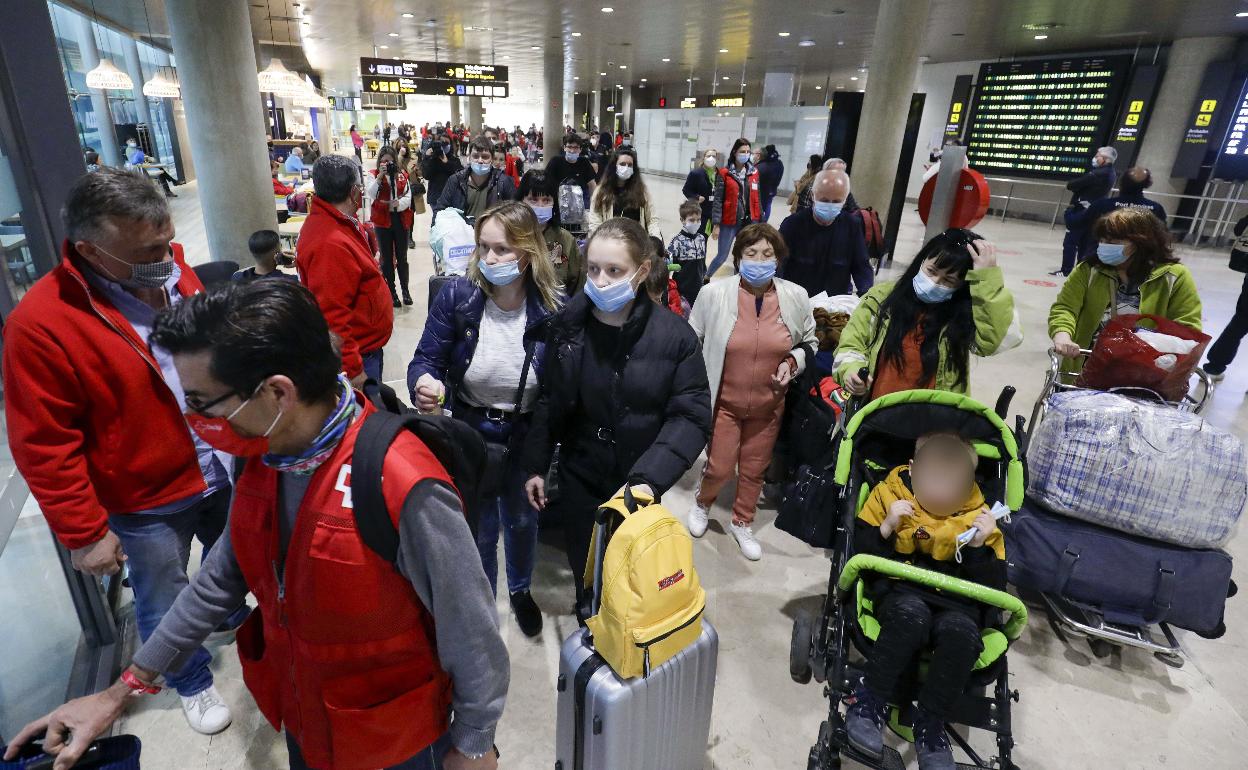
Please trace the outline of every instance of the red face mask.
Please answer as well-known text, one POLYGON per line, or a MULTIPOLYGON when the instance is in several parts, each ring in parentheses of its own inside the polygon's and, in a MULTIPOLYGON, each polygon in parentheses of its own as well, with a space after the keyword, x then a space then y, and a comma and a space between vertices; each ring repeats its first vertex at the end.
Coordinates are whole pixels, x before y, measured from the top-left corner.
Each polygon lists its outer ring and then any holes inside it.
POLYGON ((250 398, 226 417, 210 417, 193 412, 186 414, 185 418, 192 429, 204 442, 215 449, 237 457, 251 457, 269 453, 269 436, 283 415, 280 409, 270 426, 261 436, 248 438, 240 435, 229 421, 251 402, 250 398))

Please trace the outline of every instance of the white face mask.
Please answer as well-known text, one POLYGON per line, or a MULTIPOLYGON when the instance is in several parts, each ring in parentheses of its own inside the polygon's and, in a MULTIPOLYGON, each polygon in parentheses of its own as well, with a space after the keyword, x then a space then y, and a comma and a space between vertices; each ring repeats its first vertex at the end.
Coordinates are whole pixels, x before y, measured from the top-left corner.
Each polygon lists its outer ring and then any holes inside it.
POLYGON ((709 168, 714 168, 717 164, 716 156, 710 155, 704 156, 704 165, 709 168))
POLYGON ((616 171, 618 177, 622 180, 627 180, 633 176, 634 168, 630 165, 625 165, 617 164, 616 171))

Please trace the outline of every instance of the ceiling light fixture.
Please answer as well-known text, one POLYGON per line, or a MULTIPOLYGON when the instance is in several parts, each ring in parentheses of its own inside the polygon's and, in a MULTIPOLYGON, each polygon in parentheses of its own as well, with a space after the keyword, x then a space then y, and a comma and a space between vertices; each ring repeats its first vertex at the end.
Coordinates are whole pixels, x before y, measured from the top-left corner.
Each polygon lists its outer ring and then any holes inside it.
POLYGON ((604 71, 602 72, 600 72, 600 76, 605 76, 608 74, 604 71))
MULTIPOLYGON (((142 92, 145 96, 153 98, 180 98, 180 85, 165 78, 163 72, 164 67, 160 67, 156 74, 142 85, 142 92)), ((151 32, 150 17, 144 0, 143 4, 149 39, 152 37, 151 32)))
POLYGON ((820 85, 816 85, 815 88, 815 90, 822 90, 824 86, 820 85))
POLYGON ((579 81, 579 76, 574 76, 574 81, 579 81))
POLYGON ((665 63, 667 63, 671 61, 671 59, 669 58, 662 58, 661 61, 665 63))
POLYGON ((390 47, 387 45, 381 45, 380 44, 379 49, 384 50, 386 50, 390 47))
POLYGON ((614 7, 607 6, 601 8, 601 12, 604 13, 611 13, 614 11, 614 7))
POLYGON ((541 50, 541 46, 533 45, 534 46, 530 46, 530 50, 541 50))
POLYGON ((813 39, 804 39, 799 42, 799 47, 811 47, 817 45, 813 39))
POLYGON ((508 60, 511 58, 510 55, 505 55, 502 57, 506 60, 508 60))
POLYGON ((388 33, 389 38, 390 37, 395 38, 399 37, 399 33, 395 32, 392 32, 388 33))
POLYGON ((1237 18, 1243 18, 1248 17, 1248 12, 1239 12, 1235 14, 1237 18))
POLYGON ((859 78, 856 76, 851 76, 850 79, 852 81, 857 81, 859 78))
POLYGON ((414 18, 414 14, 409 12, 406 12, 402 14, 403 19, 404 18, 414 18))
POLYGON ((720 48, 722 49, 719 49, 719 53, 728 53, 728 49, 724 48, 720 48))
MULTIPOLYGON (((86 74, 86 83, 89 88, 104 90, 131 90, 134 86, 132 79, 125 73, 120 70, 108 59, 100 56, 98 65, 86 74)), ((98 16, 95 11, 94 0, 92 0, 92 18, 98 25, 98 16)), ((97 52, 99 47, 97 42, 97 52)))
POLYGON ((778 33, 779 38, 780 37, 789 37, 791 33, 786 31, 783 31, 778 33))
POLYGON ((577 32, 572 32, 571 35, 573 37, 581 37, 583 33, 577 32))
POLYGON ((729 76, 723 76, 722 79, 726 81, 730 79, 729 76))
POLYGON ((844 41, 842 40, 838 40, 836 44, 838 46, 844 46, 844 41))
POLYGON ((1044 40, 1048 39, 1048 35, 1043 34, 1033 35, 1033 40, 1044 40))
POLYGON ((641 77, 640 82, 648 82, 647 78, 642 78, 641 77))

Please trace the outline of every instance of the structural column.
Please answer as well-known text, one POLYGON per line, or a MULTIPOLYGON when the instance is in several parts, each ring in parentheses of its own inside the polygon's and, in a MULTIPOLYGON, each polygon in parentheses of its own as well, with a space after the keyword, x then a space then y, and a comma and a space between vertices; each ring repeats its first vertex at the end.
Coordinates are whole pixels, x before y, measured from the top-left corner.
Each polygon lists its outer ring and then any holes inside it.
POLYGON ((251 233, 261 229, 276 229, 277 224, 263 125, 254 107, 258 84, 247 0, 220 0, 211 4, 193 0, 165 0, 199 182, 199 192, 210 256, 213 260, 235 259, 251 233), (232 121, 232 131, 220 131, 223 120, 232 121))
POLYGON ((545 65, 545 79, 546 99, 544 104, 543 123, 544 137, 552 149, 562 136, 564 106, 564 61, 561 50, 555 48, 553 56, 548 56, 545 65))
POLYGON ((869 74, 852 166, 853 192, 856 200, 880 210, 888 211, 898 168, 898 162, 919 64, 918 58, 929 11, 929 0, 881 0, 876 21, 869 74))
POLYGON ((621 131, 626 130, 631 132, 633 128, 632 119, 632 106, 633 86, 627 85, 621 92, 620 112, 621 118, 621 131))
MULTIPOLYGON (((106 94, 102 89, 88 89, 91 97, 94 115, 101 140, 101 158, 104 164, 111 166, 121 166, 125 162, 121 155, 106 94)), ((78 29, 77 34, 84 71, 89 72, 99 66, 100 60, 94 36, 91 20, 85 15, 77 14, 78 29)), ((140 89, 142 84, 136 84, 140 89)))
MULTIPOLYGON (((1143 138, 1136 164, 1151 170, 1154 182, 1152 190, 1158 193, 1183 194, 1187 179, 1173 179, 1169 175, 1185 135, 1192 108, 1207 66, 1214 61, 1232 58, 1237 40, 1230 37, 1181 38, 1173 42, 1168 55, 1162 83, 1143 138)), ((1173 210, 1178 207, 1165 200, 1167 208, 1173 210)))
POLYGON ((145 82, 137 47, 137 42, 134 38, 123 35, 123 51, 126 70, 134 83, 133 94, 139 121, 147 126, 149 131, 153 131, 153 123, 150 113, 148 101, 142 90, 145 82))
POLYGON ((462 122, 461 111, 461 98, 458 96, 451 96, 450 99, 451 115, 450 122, 452 126, 456 126, 462 122))
POLYGON ((602 88, 596 88, 592 93, 589 123, 586 130, 592 130, 594 126, 597 126, 600 133, 604 125, 601 119, 602 113, 602 88))
POLYGON ((478 96, 469 96, 467 100, 468 104, 467 106, 469 130, 474 137, 481 132, 483 120, 482 113, 482 97, 478 96))

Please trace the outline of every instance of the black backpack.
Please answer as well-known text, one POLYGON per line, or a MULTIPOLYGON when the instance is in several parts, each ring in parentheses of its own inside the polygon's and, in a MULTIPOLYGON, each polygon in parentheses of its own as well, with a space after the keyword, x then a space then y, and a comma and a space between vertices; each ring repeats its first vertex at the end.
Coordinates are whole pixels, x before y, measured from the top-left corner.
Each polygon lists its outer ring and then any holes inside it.
POLYGON ((485 441, 479 432, 464 422, 447 416, 422 414, 403 403, 392 388, 369 379, 363 387, 364 394, 378 410, 364 421, 356 440, 352 459, 351 490, 356 525, 362 540, 374 551, 393 564, 397 560, 399 537, 384 500, 382 488, 382 471, 385 457, 397 436, 404 430, 412 432, 426 445, 448 472, 465 505, 465 514, 474 539, 477 533, 476 502, 488 477, 489 459, 485 441))

